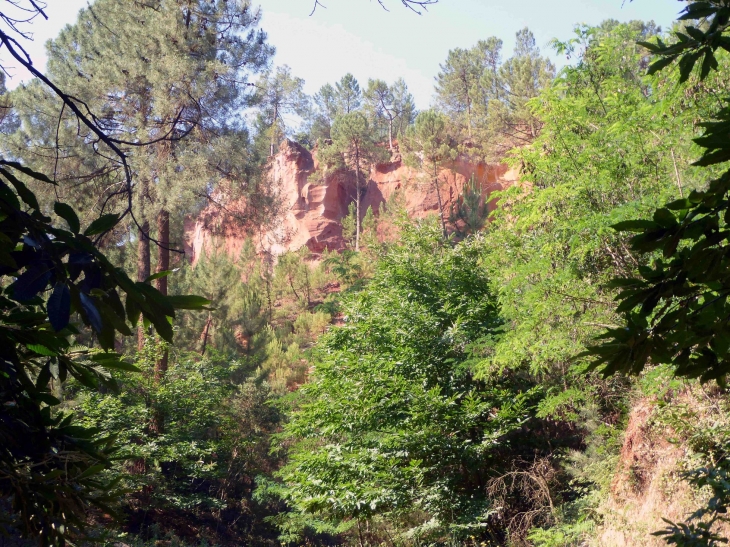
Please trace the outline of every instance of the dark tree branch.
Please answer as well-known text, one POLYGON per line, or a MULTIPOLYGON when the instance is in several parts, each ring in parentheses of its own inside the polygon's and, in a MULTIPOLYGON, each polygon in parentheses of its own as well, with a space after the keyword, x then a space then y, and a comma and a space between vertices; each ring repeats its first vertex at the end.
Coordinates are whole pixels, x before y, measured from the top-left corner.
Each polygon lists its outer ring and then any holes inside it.
MULTIPOLYGON (((102 127, 103 123, 91 111, 85 102, 63 91, 41 72, 35 68, 29 54, 17 40, 4 31, 0 29, 0 47, 5 46, 13 58, 17 61, 32 75, 49 87, 53 93, 61 99, 63 105, 59 121, 64 109, 68 107, 73 113, 77 120, 77 124, 84 124, 97 138, 97 143, 102 142, 111 150, 118 159, 116 163, 120 164, 124 173, 125 189, 114 193, 105 200, 105 204, 115 195, 126 195, 127 206, 119 217, 120 222, 124 217, 129 216, 134 224, 141 230, 141 226, 133 213, 133 189, 132 172, 127 160, 127 155, 119 146, 145 146, 165 140, 178 140, 187 136, 197 124, 193 123, 180 134, 172 137, 184 112, 183 109, 178 113, 169 130, 164 136, 149 142, 132 142, 114 138, 108 135, 102 127), (87 113, 83 112, 79 105, 85 109, 87 113)), ((31 14, 27 19, 16 19, 8 16, 0 11, 0 19, 11 29, 23 38, 30 39, 29 35, 17 28, 17 24, 29 22, 40 14, 46 19, 48 18, 43 9, 35 0, 28 0, 33 8, 24 7, 15 2, 12 2, 17 8, 31 14)), ((161 242, 153 238, 145 231, 145 236, 158 247, 162 246, 161 242)), ((183 250, 176 249, 165 246, 166 250, 184 254, 183 250)), ((97 236, 97 242, 105 236, 106 232, 97 236)), ((98 146, 94 150, 99 153, 98 146)), ((115 160, 107 157, 111 162, 115 160)))
MULTIPOLYGON (((440 0, 401 0, 401 4, 420 16, 423 10, 427 12, 428 6, 436 4, 440 0)), ((314 0, 314 4, 310 16, 313 15, 318 7, 327 8, 318 0, 314 0)), ((386 11, 389 11, 385 4, 385 0, 377 0, 379 5, 386 11)))

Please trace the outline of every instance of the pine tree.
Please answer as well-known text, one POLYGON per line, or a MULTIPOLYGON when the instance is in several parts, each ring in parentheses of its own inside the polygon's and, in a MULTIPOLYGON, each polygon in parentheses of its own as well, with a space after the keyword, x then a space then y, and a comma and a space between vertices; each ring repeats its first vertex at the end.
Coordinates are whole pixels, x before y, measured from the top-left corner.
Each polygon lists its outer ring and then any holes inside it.
POLYGON ((451 51, 438 76, 436 88, 439 108, 446 114, 457 132, 465 132, 469 142, 470 154, 479 154, 486 158, 503 157, 504 153, 513 146, 531 142, 538 135, 540 124, 527 105, 555 76, 555 68, 547 58, 541 57, 533 34, 526 28, 518 32, 513 56, 503 63, 501 59, 503 41, 495 37, 480 41, 470 49, 456 49, 451 51))
POLYGON ((335 84, 335 100, 337 108, 337 113, 341 115, 348 114, 360 109, 362 105, 362 94, 359 83, 353 75, 348 72, 340 81, 335 84))
POLYGON ((370 165, 384 157, 384 150, 376 145, 371 127, 363 113, 355 111, 336 117, 332 127, 332 144, 322 149, 321 157, 327 164, 336 166, 343 165, 355 174, 355 193, 354 200, 356 205, 355 210, 356 223, 355 234, 355 250, 359 252, 362 214, 361 209, 361 199, 363 194, 367 189, 367 178, 370 165))
POLYGON ((440 220, 444 239, 448 238, 444 209, 439 186, 439 175, 441 171, 447 164, 455 159, 457 154, 453 138, 449 135, 447 119, 444 115, 434 110, 422 111, 416 118, 415 123, 408 131, 404 140, 405 149, 408 153, 407 162, 416 166, 427 174, 435 190, 438 203, 440 220))
POLYGON ((270 145, 269 154, 273 157, 276 144, 286 135, 287 127, 284 116, 288 114, 305 115, 308 107, 308 98, 303 92, 304 79, 292 76, 290 67, 285 65, 273 71, 268 71, 262 75, 256 85, 255 99, 261 110, 260 115, 270 135, 270 145))
MULTIPOLYGON (((33 165, 53 171, 61 184, 59 192, 69 201, 77 202, 85 215, 101 209, 107 212, 124 209, 132 200, 135 223, 130 219, 112 235, 119 241, 137 242, 137 279, 143 282, 151 274, 150 241, 153 235, 158 244, 157 272, 169 269, 171 248, 182 246, 171 238, 171 227, 180 231, 185 214, 212 196, 210 191, 223 181, 256 195, 249 181, 245 133, 239 111, 251 102, 247 84, 248 76, 266 65, 272 52, 262 31, 255 30, 261 14, 247 1, 161 0, 130 4, 101 0, 80 12, 77 24, 65 28, 56 40, 49 43, 48 76, 86 105, 124 149, 136 181, 133 197, 119 191, 121 174, 117 165, 106 160, 109 151, 87 138, 79 143, 76 121, 38 81, 13 93, 13 102, 22 122, 21 129, 3 143, 11 154, 25 158, 33 165), (58 141, 59 154, 48 153, 58 141)), ((156 282, 161 291, 167 290, 164 276, 156 282)))
POLYGON ((399 79, 392 87, 382 80, 370 79, 364 95, 365 108, 374 128, 379 134, 382 127, 386 130, 382 131, 387 138, 390 150, 394 150, 393 140, 395 136, 413 122, 415 108, 412 95, 408 91, 407 87, 403 79, 399 79))
POLYGON ((481 187, 473 174, 464 186, 460 196, 452 206, 450 214, 450 222, 454 225, 457 230, 457 235, 463 237, 477 232, 483 228, 486 222, 488 211, 487 205, 482 196, 481 187), (463 228, 457 225, 463 223, 463 228))
POLYGON ((533 33, 525 27, 516 34, 516 42, 513 57, 509 59, 498 69, 498 82, 499 94, 494 98, 502 102, 506 107, 507 112, 500 124, 507 135, 522 142, 528 142, 537 137, 539 126, 539 121, 532 113, 527 105, 528 101, 538 95, 541 89, 550 83, 555 75, 555 68, 548 58, 541 57, 533 33))
POLYGON ((315 142, 320 139, 331 139, 331 127, 334 119, 337 115, 336 92, 334 87, 330 84, 325 84, 313 97, 313 103, 307 115, 307 120, 308 130, 312 140, 315 142))
POLYGON ((436 91, 439 105, 457 124, 461 128, 465 127, 469 138, 473 136, 474 115, 473 111, 478 92, 478 84, 482 73, 475 51, 458 48, 449 51, 446 62, 440 66, 441 70, 436 78, 436 91))
POLYGON ((414 123, 417 113, 414 99, 412 95, 409 91, 404 78, 399 78, 391 87, 391 91, 393 98, 393 102, 396 115, 394 126, 394 135, 397 136, 404 134, 407 128, 414 123))
MULTIPOLYGON (((155 0, 144 3, 122 3, 111 0, 100 0, 80 12, 76 25, 66 27, 48 47, 48 75, 95 116, 108 134, 123 146, 136 181, 132 194, 118 189, 121 173, 107 160, 111 152, 89 138, 77 139, 77 119, 60 107, 58 98, 37 82, 19 91, 13 101, 23 120, 20 130, 7 141, 10 150, 39 168, 63 176, 65 198, 70 201, 80 194, 83 214, 131 209, 126 226, 118 225, 106 244, 137 240, 137 280, 148 283, 152 271, 150 245, 153 240, 157 246, 156 285, 161 294, 167 295, 167 273, 170 269, 171 250, 183 246, 171 238, 171 224, 181 233, 185 215, 200 205, 220 182, 246 189, 247 178, 236 176, 246 172, 246 154, 230 156, 231 148, 246 140, 237 112, 252 102, 247 83, 249 74, 266 66, 273 50, 265 43, 265 33, 256 30, 260 15, 247 0, 210 2, 203 0, 155 0), (60 153, 53 155, 47 152, 49 146, 60 153)), ((155 367, 154 380, 161 383, 168 369, 168 354, 165 350, 155 367)), ((156 412, 149 427, 158 434, 164 431, 165 416, 156 412)), ((138 332, 138 349, 144 342, 145 332, 138 332)))

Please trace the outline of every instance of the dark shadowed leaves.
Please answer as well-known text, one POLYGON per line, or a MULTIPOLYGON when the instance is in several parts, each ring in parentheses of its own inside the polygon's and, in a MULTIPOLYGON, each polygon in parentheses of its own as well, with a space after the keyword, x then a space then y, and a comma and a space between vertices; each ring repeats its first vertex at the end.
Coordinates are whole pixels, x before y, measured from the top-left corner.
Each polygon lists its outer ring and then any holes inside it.
POLYGON ((54 205, 54 212, 60 217, 64 219, 67 223, 71 231, 75 233, 79 233, 80 229, 80 222, 78 217, 72 207, 66 204, 57 201, 54 205))
POLYGON ((47 308, 49 321, 56 332, 63 330, 68 324, 70 316, 71 304, 70 290, 66 284, 60 283, 56 285, 48 301, 47 308))

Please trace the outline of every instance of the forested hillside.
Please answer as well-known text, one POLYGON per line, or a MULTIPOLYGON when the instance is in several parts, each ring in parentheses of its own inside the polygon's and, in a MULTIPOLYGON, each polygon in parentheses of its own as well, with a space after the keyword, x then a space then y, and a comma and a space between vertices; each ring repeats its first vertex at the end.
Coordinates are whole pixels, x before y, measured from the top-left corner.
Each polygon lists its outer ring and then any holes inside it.
MULTIPOLYGON (((47 69, 39 73, 23 50, 25 30, 46 6, 19 1, 23 14, 0 8, 0 44, 34 79, 0 95, 0 543, 8 546, 104 544, 111 547, 333 545, 365 547, 485 546, 717 546, 728 542, 730 419, 730 262, 727 243, 730 215, 730 10, 727 0, 688 1, 671 30, 649 21, 605 21, 551 41, 552 53, 567 60, 559 71, 528 28, 517 31, 512 52, 495 36, 449 51, 435 80, 433 104, 419 110, 405 80, 360 82, 349 72, 309 97, 303 76, 280 64, 252 0, 94 0, 49 44, 47 69)), ((437 0, 380 3, 425 18, 437 0)))

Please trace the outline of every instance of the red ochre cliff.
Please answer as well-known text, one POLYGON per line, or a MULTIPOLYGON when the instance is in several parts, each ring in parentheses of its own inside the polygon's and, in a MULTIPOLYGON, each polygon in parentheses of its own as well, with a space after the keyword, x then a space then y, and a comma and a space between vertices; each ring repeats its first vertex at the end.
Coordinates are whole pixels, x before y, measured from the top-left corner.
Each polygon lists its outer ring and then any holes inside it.
MULTIPOLYGON (((186 252, 194 263, 203 251, 215 245, 222 246, 231 256, 238 257, 246 238, 253 237, 258 252, 280 255, 306 246, 316 255, 325 250, 338 251, 345 248, 341 221, 348 213, 348 205, 354 201, 355 191, 354 174, 342 171, 331 172, 322 180, 315 156, 303 146, 291 141, 284 141, 278 153, 270 160, 269 175, 281 205, 279 216, 266 231, 250 236, 225 227, 225 219, 217 209, 210 208, 203 211, 196 220, 188 222, 186 228, 186 252)), ((419 218, 438 213, 438 202, 434 187, 423 174, 405 165, 396 153, 389 163, 377 165, 371 169, 367 186, 361 205, 363 213, 371 206, 376 218, 397 194, 402 196, 399 200, 411 218, 419 218)), ((517 182, 517 172, 502 164, 471 163, 466 161, 457 161, 448 169, 442 170, 439 177, 439 186, 446 216, 462 194, 465 185, 473 175, 490 210, 495 206, 490 199, 492 193, 503 189, 517 182)), ((227 209, 244 208, 243 204, 228 204, 227 209)))

